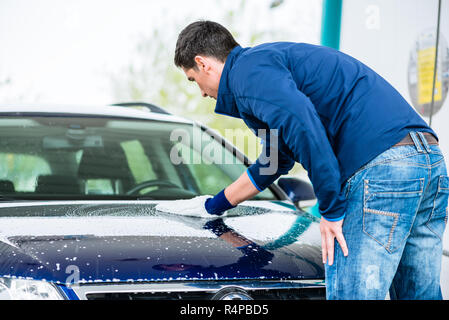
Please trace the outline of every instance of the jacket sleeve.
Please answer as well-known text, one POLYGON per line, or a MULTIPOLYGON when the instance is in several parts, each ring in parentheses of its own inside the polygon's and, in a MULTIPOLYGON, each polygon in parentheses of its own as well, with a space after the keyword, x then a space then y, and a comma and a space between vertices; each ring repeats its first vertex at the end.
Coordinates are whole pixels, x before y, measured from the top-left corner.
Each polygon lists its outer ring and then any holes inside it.
POLYGON ((261 154, 255 162, 247 169, 247 173, 254 186, 260 191, 262 191, 282 175, 288 173, 290 169, 294 166, 295 162, 291 157, 279 150, 279 140, 277 135, 270 131, 268 132, 262 133, 262 143, 263 149, 261 154))
MULTIPOLYGON (((232 81, 233 90, 240 108, 267 124, 270 129, 277 129, 280 138, 288 146, 296 161, 300 162, 307 171, 319 203, 319 211, 324 218, 331 221, 337 221, 343 219, 345 212, 346 202, 341 190, 340 173, 338 161, 327 137, 326 131, 310 99, 298 89, 290 71, 285 66, 279 58, 265 56, 259 59, 255 58, 239 61, 238 72, 235 72, 232 81)), ((256 183, 263 180, 257 162, 250 170, 251 176, 256 183)))

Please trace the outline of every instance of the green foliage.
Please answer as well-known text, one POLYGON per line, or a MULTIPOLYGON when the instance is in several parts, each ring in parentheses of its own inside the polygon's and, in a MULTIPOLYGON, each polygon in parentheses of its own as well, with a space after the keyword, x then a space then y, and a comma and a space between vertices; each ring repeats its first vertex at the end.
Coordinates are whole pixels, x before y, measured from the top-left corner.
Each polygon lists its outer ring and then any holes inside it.
MULTIPOLYGON (((178 34, 186 24, 199 19, 191 17, 185 17, 180 21, 168 21, 163 27, 154 30, 149 36, 141 38, 136 47, 135 55, 126 67, 111 75, 111 80, 114 100, 118 102, 137 101, 151 102, 164 108, 174 114, 198 121, 216 130, 221 134, 225 135, 225 129, 235 129, 239 128, 245 131, 245 136, 250 136, 248 143, 244 145, 237 143, 237 147, 253 161, 257 158, 260 150, 259 140, 246 126, 242 120, 220 115, 214 113, 215 100, 202 97, 196 84, 189 82, 182 71, 174 66, 173 60, 175 43, 178 34)), ((246 13, 249 9, 245 0, 240 0, 239 4, 229 10, 229 2, 215 1, 222 13, 221 19, 215 20, 227 27, 242 46, 253 46, 266 41, 272 41, 283 38, 282 32, 268 28, 264 30, 258 30, 254 23, 241 24, 248 21, 246 13)), ((301 167, 297 164, 291 172, 302 171, 301 167)))
POLYGON ((49 165, 43 158, 37 156, 25 154, 17 154, 5 152, 0 152, 0 180, 8 180, 13 182, 16 191, 25 192, 30 192, 34 191, 37 177, 40 175, 50 174, 51 172, 49 165))

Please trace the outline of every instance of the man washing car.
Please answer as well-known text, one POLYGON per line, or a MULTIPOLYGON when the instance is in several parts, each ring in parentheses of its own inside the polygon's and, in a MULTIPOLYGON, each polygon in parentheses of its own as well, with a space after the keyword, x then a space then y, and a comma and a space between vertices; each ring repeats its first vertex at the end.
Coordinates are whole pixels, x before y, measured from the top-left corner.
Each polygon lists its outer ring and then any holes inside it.
POLYGON ((439 283, 442 248, 441 238, 445 225, 448 193, 440 191, 449 188, 449 180, 435 133, 392 86, 370 68, 353 58, 334 49, 302 43, 282 42, 264 44, 250 48, 242 48, 224 27, 212 21, 198 21, 187 26, 179 35, 175 53, 175 64, 183 70, 189 80, 197 83, 203 97, 211 97, 218 100, 214 112, 242 119, 256 133, 261 129, 277 131, 278 137, 276 149, 270 148, 270 135, 263 137, 265 150, 277 153, 277 170, 270 174, 262 172, 270 165, 260 158, 233 183, 203 204, 209 214, 218 215, 259 193, 299 162, 307 171, 317 197, 322 218, 320 223, 323 259, 326 269, 327 299, 384 299, 389 288, 391 298, 418 299, 442 299, 439 283))

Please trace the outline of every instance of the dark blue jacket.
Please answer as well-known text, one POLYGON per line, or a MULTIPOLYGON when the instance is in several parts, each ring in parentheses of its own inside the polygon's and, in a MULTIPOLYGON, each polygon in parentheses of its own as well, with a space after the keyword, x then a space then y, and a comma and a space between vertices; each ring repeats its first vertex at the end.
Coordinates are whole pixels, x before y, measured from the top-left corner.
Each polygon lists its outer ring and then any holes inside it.
MULTIPOLYGON (((326 47, 302 43, 280 42, 264 44, 250 48, 235 47, 228 56, 220 80, 215 113, 241 118, 257 135, 259 129, 278 129, 278 170, 272 174, 261 173, 263 168, 270 166, 261 155, 246 171, 258 190, 263 190, 277 179, 280 175, 288 173, 297 160, 305 168, 312 183, 318 200, 320 213, 328 220, 335 221, 343 218, 345 211, 345 198, 341 191, 345 181, 366 163, 404 138, 409 131, 418 129, 436 135, 398 92, 383 78, 361 62, 339 51, 326 47)), ((267 133, 263 140, 269 156, 270 137, 267 133)))

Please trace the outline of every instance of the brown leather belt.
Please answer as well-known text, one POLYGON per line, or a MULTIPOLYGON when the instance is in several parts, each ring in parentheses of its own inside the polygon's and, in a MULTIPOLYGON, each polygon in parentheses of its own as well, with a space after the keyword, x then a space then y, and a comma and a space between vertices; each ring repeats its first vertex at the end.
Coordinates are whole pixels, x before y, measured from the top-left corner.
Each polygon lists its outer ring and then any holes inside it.
MULTIPOLYGON (((402 140, 393 146, 394 147, 406 145, 414 145, 414 143, 409 133, 402 140)), ((423 134, 426 140, 429 145, 438 145, 438 141, 431 133, 423 132, 423 134)), ((416 135, 419 139, 420 141, 419 135, 416 135)), ((421 140, 420 143, 422 143, 421 140)))

